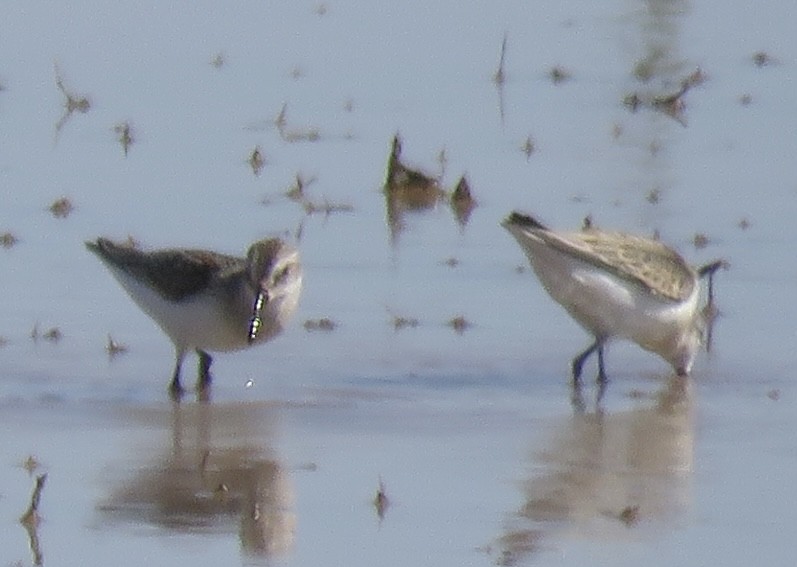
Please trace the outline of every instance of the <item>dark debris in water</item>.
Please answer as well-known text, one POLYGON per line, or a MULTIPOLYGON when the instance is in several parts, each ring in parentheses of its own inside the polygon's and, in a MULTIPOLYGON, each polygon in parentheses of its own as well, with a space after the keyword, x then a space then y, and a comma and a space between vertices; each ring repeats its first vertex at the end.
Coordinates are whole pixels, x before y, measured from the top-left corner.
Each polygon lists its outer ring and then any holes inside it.
POLYGON ((507 33, 504 33, 500 51, 499 64, 493 76, 493 83, 500 88, 503 86, 506 81, 505 63, 507 44, 508 36, 507 38, 507 33))
POLYGON ((353 212, 355 208, 351 205, 346 203, 337 203, 324 200, 323 202, 314 202, 309 200, 305 200, 302 205, 306 214, 310 215, 317 214, 323 214, 327 216, 336 213, 344 213, 353 212))
POLYGON ((566 69, 562 66, 556 65, 550 69, 548 75, 552 82, 556 85, 563 83, 571 79, 572 77, 571 73, 566 69))
POLYGON ((639 519, 639 511, 640 509, 638 505, 634 505, 625 507, 618 515, 619 520, 623 523, 628 527, 635 525, 639 519))
POLYGON ((304 327, 306 331, 320 331, 329 332, 334 331, 337 327, 337 323, 331 319, 324 317, 325 318, 313 319, 309 319, 304 322, 304 327))
POLYGON ((86 95, 78 95, 66 88, 58 65, 56 63, 55 68, 55 79, 56 85, 63 95, 65 99, 64 104, 64 111, 61 117, 55 125, 56 140, 64 126, 75 112, 83 114, 87 113, 91 108, 91 101, 86 95))
POLYGON ((20 521, 23 525, 30 526, 36 526, 40 521, 40 517, 38 513, 41 495, 47 478, 47 473, 37 476, 35 483, 34 490, 31 496, 31 500, 27 510, 20 519, 20 521))
POLYGON ((752 61, 756 67, 762 68, 776 63, 776 60, 771 55, 764 51, 759 51, 754 53, 752 57, 752 61))
POLYGON ((106 351, 111 359, 121 354, 127 352, 128 347, 122 343, 117 341, 108 333, 106 347, 106 351))
POLYGON ((655 188, 647 193, 646 200, 651 204, 658 204, 661 199, 661 191, 659 188, 655 188))
POLYGON ((224 52, 218 52, 212 57, 210 61, 210 65, 216 69, 221 69, 226 63, 226 57, 224 52))
POLYGON ((420 323, 418 319, 413 317, 407 317, 394 315, 392 318, 392 324, 395 331, 398 331, 405 328, 414 328, 419 327, 420 323))
MULTIPOLYGON (((512 566, 523 564, 525 559, 540 551, 541 547, 542 531, 533 529, 518 529, 505 534, 497 540, 496 544, 498 555, 495 560, 496 565, 504 567, 514 567, 512 566)), ((492 545, 485 550, 493 553, 492 545)))
POLYGON ((380 477, 377 490, 373 502, 377 515, 381 522, 384 518, 390 503, 390 501, 387 495, 383 481, 380 477))
POLYGON ((256 146, 252 151, 247 161, 255 176, 259 176, 262 170, 266 163, 265 156, 259 146, 256 146))
POLYGON ((67 218, 71 214, 74 209, 74 205, 70 199, 66 197, 62 197, 53 202, 48 209, 55 218, 67 218))
POLYGON ((531 156, 536 150, 536 145, 534 141, 530 135, 529 135, 519 149, 525 154, 527 162, 529 161, 531 156))
POLYGON ((466 176, 464 174, 460 179, 450 197, 450 205, 459 224, 464 227, 468 222, 473 211, 477 207, 477 202, 473 196, 471 188, 466 176))
POLYGON ((447 324, 458 334, 462 334, 472 326, 472 325, 464 316, 460 315, 456 316, 449 320, 447 324))
POLYGON ((124 155, 126 158, 128 155, 129 149, 135 141, 132 130, 132 127, 128 121, 125 121, 114 126, 114 132, 118 135, 117 140, 123 149, 124 155))
POLYGON ((42 466, 38 459, 33 455, 31 454, 22 462, 21 467, 29 474, 27 475, 31 475, 36 471, 42 466))
POLYGON ((12 232, 6 232, 0 235, 0 246, 6 249, 12 248, 14 246, 18 243, 18 239, 12 232))
POLYGON ((696 249, 702 249, 707 247, 710 243, 710 238, 706 234, 702 233, 696 233, 693 238, 693 244, 696 249))
POLYGON ((306 199, 305 189, 318 180, 315 176, 307 178, 300 172, 297 172, 295 176, 295 183, 286 190, 285 195, 292 201, 301 203, 305 201, 306 199))
POLYGON ((59 342, 63 337, 61 330, 57 327, 53 327, 42 333, 36 323, 30 333, 30 338, 36 343, 40 338, 54 343, 59 342))

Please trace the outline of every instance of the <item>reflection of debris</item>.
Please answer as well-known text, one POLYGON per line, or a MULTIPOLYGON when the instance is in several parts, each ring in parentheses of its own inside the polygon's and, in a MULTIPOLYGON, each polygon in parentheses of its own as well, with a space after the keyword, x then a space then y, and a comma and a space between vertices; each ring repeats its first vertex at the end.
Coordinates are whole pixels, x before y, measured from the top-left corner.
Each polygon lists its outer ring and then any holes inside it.
POLYGON ((133 144, 134 140, 129 122, 125 121, 125 122, 115 125, 114 130, 118 135, 118 142, 122 145, 125 157, 128 155, 129 147, 133 144))
POLYGON ((505 69, 505 58, 507 43, 507 33, 505 32, 502 40, 499 63, 498 67, 496 71, 493 76, 493 81, 499 88, 503 86, 506 80, 505 69))
POLYGON ((463 175, 460 179, 455 189, 450 198, 450 203, 458 223, 462 226, 466 225, 474 208, 476 207, 477 203, 473 197, 471 191, 467 178, 463 175))
POLYGON ((744 217, 739 220, 737 224, 737 226, 742 230, 746 230, 750 228, 751 224, 748 218, 744 217))
POLYGON ((321 3, 316 6, 314 10, 315 14, 319 16, 323 16, 327 14, 328 8, 326 4, 325 3, 321 3))
POLYGON ((595 228, 592 216, 593 215, 589 214, 584 217, 584 218, 582 222, 582 231, 586 231, 591 230, 595 228))
POLYGON ((62 197, 53 202, 48 209, 52 214, 56 218, 66 218, 70 215, 74 208, 74 206, 69 198, 65 197, 62 197))
POLYGON ((12 247, 18 243, 18 240, 14 234, 10 232, 4 232, 0 237, 0 245, 4 248, 8 249, 12 247))
POLYGON ((391 238, 394 243, 404 226, 403 217, 406 211, 420 211, 432 208, 442 199, 445 194, 441 187, 437 178, 428 175, 419 170, 408 167, 401 160, 402 143, 400 136, 397 132, 392 141, 391 151, 388 162, 384 190, 386 200, 388 225, 391 233, 391 238))
POLYGON ((742 106, 747 106, 751 104, 753 100, 752 94, 746 93, 739 97, 739 101, 742 106))
POLYGON ((767 396, 770 400, 775 401, 776 401, 780 399, 780 390, 778 389, 772 389, 767 392, 767 396))
POLYGON ((55 125, 56 135, 56 140, 61 130, 75 111, 85 114, 91 109, 91 102, 87 97, 74 94, 66 89, 58 65, 55 63, 55 77, 56 85, 65 97, 64 108, 64 113, 55 125))
POLYGON ((464 316, 461 315, 454 317, 448 321, 448 325, 458 334, 463 334, 467 329, 471 327, 471 324, 464 316))
POLYGON ((265 157, 258 145, 252 151, 247 161, 251 168, 255 176, 259 176, 262 170, 266 163, 265 157))
POLYGON ((451 268, 457 267, 460 263, 460 261, 455 257, 450 257, 440 262, 444 265, 451 268))
POLYGON ((106 351, 111 358, 112 358, 127 351, 127 346, 119 342, 114 340, 109 333, 107 337, 106 351))
POLYGON ((373 504, 376 510, 379 521, 383 520, 390 502, 387 496, 384 484, 380 476, 377 492, 373 500, 373 504))
POLYGON ((657 204, 660 202, 661 194, 661 190, 658 188, 653 188, 647 195, 646 199, 649 203, 653 204, 657 204))
POLYGON ((304 326, 305 330, 310 331, 322 331, 329 332, 334 331, 337 325, 332 319, 326 318, 314 319, 309 319, 305 321, 304 326))

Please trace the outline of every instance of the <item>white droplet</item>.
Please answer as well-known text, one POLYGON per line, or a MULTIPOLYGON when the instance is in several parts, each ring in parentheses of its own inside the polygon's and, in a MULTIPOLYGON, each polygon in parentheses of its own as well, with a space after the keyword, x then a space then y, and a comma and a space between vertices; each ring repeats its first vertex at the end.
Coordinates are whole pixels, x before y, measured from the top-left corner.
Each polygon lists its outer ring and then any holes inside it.
POLYGON ((247 388, 251 388, 254 385, 254 381, 252 379, 248 379, 245 384, 246 389, 247 388))

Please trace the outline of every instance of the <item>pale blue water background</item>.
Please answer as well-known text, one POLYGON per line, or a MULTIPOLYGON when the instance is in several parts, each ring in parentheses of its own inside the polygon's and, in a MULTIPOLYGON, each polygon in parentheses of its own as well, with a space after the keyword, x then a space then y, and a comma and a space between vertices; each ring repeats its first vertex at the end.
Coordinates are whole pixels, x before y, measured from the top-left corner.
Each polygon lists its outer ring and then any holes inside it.
POLYGON ((797 264, 792 249, 797 198, 794 6, 782 0, 749 5, 653 0, 647 2, 375 3, 314 2, 185 5, 5 3, 0 10, 0 232, 12 231, 20 243, 0 253, 2 280, 0 374, 0 565, 33 563, 27 535, 16 519, 25 511, 33 481, 19 464, 32 453, 49 475, 42 497, 39 542, 45 565, 233 564, 480 565, 500 563, 565 565, 788 564, 794 552, 795 391, 792 379, 797 264), (588 415, 574 413, 567 384, 567 364, 589 339, 539 287, 515 243, 497 224, 514 207, 532 211, 554 227, 577 227, 588 213, 598 225, 660 235, 697 264, 722 256, 732 267, 716 277, 720 317, 711 354, 700 358, 690 383, 670 385, 665 363, 631 345, 613 345, 606 357, 612 381, 598 416, 587 388, 588 415), (215 357, 213 403, 172 408, 164 395, 174 356, 167 340, 81 244, 97 236, 134 237, 148 246, 202 246, 236 254, 262 235, 294 233, 303 219, 304 294, 293 325, 277 340, 256 350, 215 357), (480 205, 462 230, 447 206, 406 217, 406 227, 392 246, 381 189, 391 136, 400 129, 409 162, 438 172, 437 154, 445 147, 447 186, 466 172, 480 205), (227 474, 255 492, 269 511, 271 548, 253 552, 240 511, 219 514, 212 491, 227 474), (685 95, 687 128, 660 112, 624 108, 626 93, 667 94, 699 66, 708 79, 685 95), (283 195, 298 173, 318 179, 306 189, 313 200, 351 205, 354 212, 310 217, 283 195), (55 61, 68 88, 91 99, 91 111, 71 116, 55 139, 64 98, 55 86, 55 61), (318 129, 318 142, 284 143, 271 123, 285 103, 289 129, 318 129), (183 494, 205 511, 158 515, 165 494, 183 494), (504 32, 508 38, 502 121, 494 75, 504 32), (637 61, 660 53, 656 76, 643 85, 631 74, 637 61), (381 476, 392 503, 380 523, 372 503, 381 476), (112 127, 129 120, 135 140, 126 159, 112 127), (303 321, 323 316, 339 323, 334 333, 306 333, 303 321), (76 204, 69 219, 54 219, 46 207, 63 195, 76 204), (35 324, 64 332, 58 344, 28 339, 35 324), (112 361, 103 350, 108 332, 130 349, 112 361), (268 160, 258 178, 245 162, 256 144, 268 160), (392 314, 418 318, 420 327, 394 332, 392 314), (626 507, 639 506, 639 520, 628 528, 615 517, 626 507), (474 324, 460 336, 445 324, 459 314, 474 324), (558 64, 573 76, 556 86, 548 74, 558 64), (709 247, 697 251, 691 243, 696 232, 709 236, 709 247), (529 159, 519 150, 529 134, 538 148, 529 159), (761 69, 752 63, 759 50, 775 60, 761 69), (645 197, 658 188, 657 205, 645 197))

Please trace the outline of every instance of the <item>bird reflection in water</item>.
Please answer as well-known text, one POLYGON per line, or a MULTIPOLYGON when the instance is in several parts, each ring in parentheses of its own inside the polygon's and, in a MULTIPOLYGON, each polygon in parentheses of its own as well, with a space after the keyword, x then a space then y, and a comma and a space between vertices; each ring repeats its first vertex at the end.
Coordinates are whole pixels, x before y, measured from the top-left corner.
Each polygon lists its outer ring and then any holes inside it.
POLYGON ((506 530, 491 547, 497 554, 497 564, 513 565, 543 549, 549 549, 566 536, 597 540, 623 540, 635 537, 633 529, 637 524, 668 526, 683 516, 691 502, 690 488, 693 465, 694 421, 690 378, 674 376, 650 403, 637 408, 612 414, 599 410, 592 413, 576 412, 556 433, 550 444, 533 459, 533 475, 523 483, 523 504, 508 520, 506 530))
MULTIPOLYGON (((295 526, 295 516, 292 510, 293 492, 287 473, 268 447, 262 446, 265 429, 273 418, 273 411, 261 405, 255 406, 236 404, 225 406, 200 403, 196 404, 173 404, 171 410, 171 438, 168 450, 137 466, 133 478, 124 479, 108 500, 99 507, 101 513, 122 521, 143 522, 157 526, 166 531, 184 532, 209 531, 228 532, 237 520, 240 543, 244 553, 256 556, 271 556, 284 554, 292 548, 295 526)), ((148 423, 162 422, 166 430, 165 412, 151 410, 156 414, 143 416, 148 423)))
POLYGON ((476 204, 471 194, 471 190, 465 175, 461 177, 455 189, 449 197, 441 182, 442 175, 432 176, 420 170, 408 166, 401 160, 402 142, 398 133, 393 137, 384 186, 387 215, 387 221, 392 246, 397 243, 398 237, 405 227, 405 214, 409 212, 420 212, 435 209, 438 204, 448 199, 454 215, 461 227, 466 225, 476 204))

